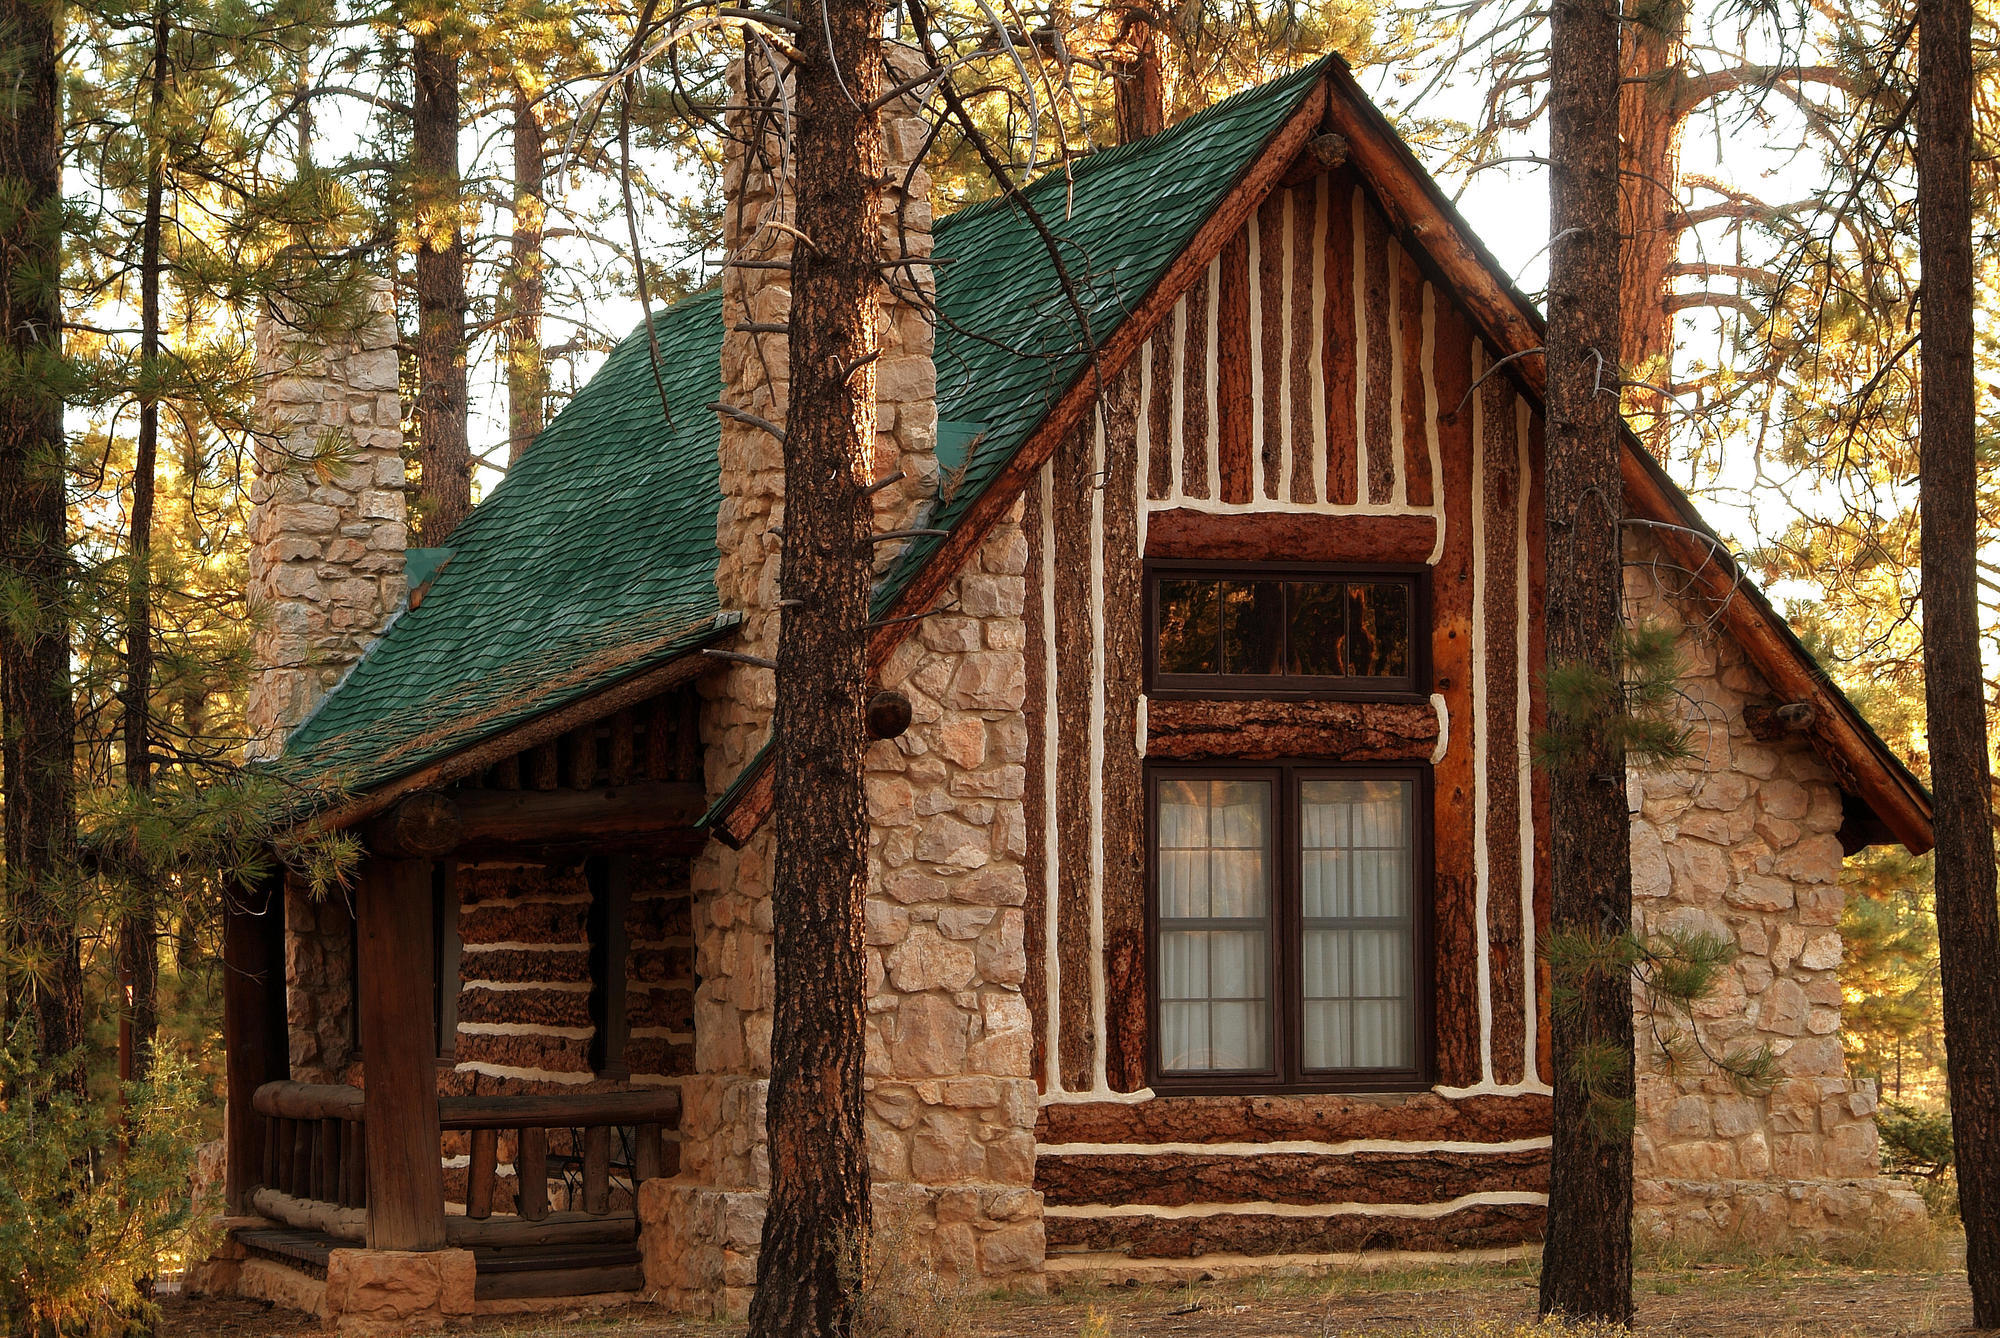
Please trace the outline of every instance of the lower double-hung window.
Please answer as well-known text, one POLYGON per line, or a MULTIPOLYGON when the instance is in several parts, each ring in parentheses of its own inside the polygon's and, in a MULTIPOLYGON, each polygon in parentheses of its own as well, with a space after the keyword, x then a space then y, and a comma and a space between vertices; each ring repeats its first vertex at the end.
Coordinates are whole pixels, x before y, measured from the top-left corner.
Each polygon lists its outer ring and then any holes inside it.
POLYGON ((1154 1068, 1156 1085, 1171 1090, 1379 1090, 1422 1086, 1430 1068, 1428 945, 1429 773, 1422 767, 1348 767, 1297 763, 1265 767, 1157 768, 1152 771, 1154 1068))

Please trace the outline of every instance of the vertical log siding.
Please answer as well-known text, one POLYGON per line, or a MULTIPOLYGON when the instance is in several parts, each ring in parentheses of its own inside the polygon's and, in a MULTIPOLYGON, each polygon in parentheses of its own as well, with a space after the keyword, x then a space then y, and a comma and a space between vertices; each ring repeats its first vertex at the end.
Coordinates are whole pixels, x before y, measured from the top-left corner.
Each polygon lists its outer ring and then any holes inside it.
POLYGON ((1533 845, 1546 794, 1528 761, 1530 732, 1541 709, 1541 508, 1534 485, 1542 429, 1451 293, 1437 284, 1351 171, 1339 169, 1273 192, 1187 290, 1028 492, 1030 975, 1046 1126, 1105 1128, 1089 1141, 1045 1129, 1039 1153, 1053 1261, 1113 1249, 1144 1257, 1337 1250, 1363 1238, 1509 1244, 1538 1232, 1547 1108, 1534 933, 1546 909, 1533 845), (1441 723, 1433 756, 1435 803, 1433 1093, 1416 1099, 1437 1132, 1411 1125, 1414 1110, 1320 1096, 1238 1098, 1257 1113, 1237 1136, 1192 1149, 1162 1130, 1199 1127, 1208 1098, 1154 1096, 1147 1087, 1146 825, 1143 566, 1150 516, 1178 552, 1207 525, 1235 561, 1260 531, 1275 562, 1297 558, 1263 517, 1355 517, 1356 562, 1382 560, 1368 526, 1403 525, 1432 571, 1432 707, 1441 723), (1359 1163, 1386 1145, 1433 1169, 1365 1195, 1343 1196, 1324 1222, 1260 1217, 1249 1207, 1294 1173, 1333 1184, 1368 1181, 1359 1163), (1339 1135, 1281 1131, 1331 1103, 1342 1110, 1339 1135))

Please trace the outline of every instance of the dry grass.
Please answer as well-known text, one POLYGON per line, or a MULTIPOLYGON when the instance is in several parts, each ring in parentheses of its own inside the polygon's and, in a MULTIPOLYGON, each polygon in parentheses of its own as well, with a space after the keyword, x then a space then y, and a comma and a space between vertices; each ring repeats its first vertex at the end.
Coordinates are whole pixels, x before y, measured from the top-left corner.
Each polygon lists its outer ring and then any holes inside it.
MULTIPOLYGON (((874 1268, 864 1284, 861 1338, 1403 1338, 1595 1338, 1615 1331, 1537 1323, 1537 1262, 1342 1271, 1317 1277, 1274 1275, 1158 1286, 1068 1286, 1050 1295, 998 1294, 971 1297, 939 1273, 915 1240, 893 1229, 879 1234, 874 1268)), ((1905 1338, 1963 1332, 1971 1316, 1956 1237, 1941 1231, 1921 1240, 1888 1243, 1864 1256, 1839 1259, 1761 1251, 1745 1240, 1647 1246, 1635 1282, 1638 1335, 1665 1338, 1905 1338)), ((583 1310, 480 1319, 453 1331, 482 1338, 738 1338, 742 1326, 676 1318, 644 1305, 595 1313, 583 1310)), ((170 1304, 159 1338, 302 1338, 318 1329, 309 1319, 240 1303, 170 1304)))

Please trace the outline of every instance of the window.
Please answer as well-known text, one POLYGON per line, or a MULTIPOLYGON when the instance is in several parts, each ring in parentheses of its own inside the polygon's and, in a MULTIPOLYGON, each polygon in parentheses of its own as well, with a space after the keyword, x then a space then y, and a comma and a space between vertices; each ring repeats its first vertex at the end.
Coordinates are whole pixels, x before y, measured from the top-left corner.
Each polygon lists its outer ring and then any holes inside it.
POLYGON ((1288 569, 1257 565, 1225 570, 1195 564, 1152 563, 1149 582, 1149 689, 1209 694, 1219 691, 1258 695, 1301 694, 1379 698, 1422 695, 1427 668, 1423 653, 1427 637, 1426 572, 1415 570, 1288 569))
POLYGON ((1345 767, 1299 763, 1268 767, 1157 768, 1152 772, 1155 1085, 1170 1090, 1314 1089, 1363 1090, 1422 1086, 1429 1070, 1427 909, 1429 772, 1421 767, 1345 767))

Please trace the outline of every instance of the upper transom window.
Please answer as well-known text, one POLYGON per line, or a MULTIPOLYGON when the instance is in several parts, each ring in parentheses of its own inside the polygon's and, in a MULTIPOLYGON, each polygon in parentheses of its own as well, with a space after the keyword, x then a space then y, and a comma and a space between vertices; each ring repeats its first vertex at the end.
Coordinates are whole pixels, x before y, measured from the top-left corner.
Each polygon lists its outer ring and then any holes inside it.
POLYGON ((1150 687, 1155 691, 1282 693, 1379 698, 1420 695, 1427 624, 1422 572, 1375 569, 1244 567, 1223 569, 1195 564, 1158 563, 1150 569, 1150 687))

